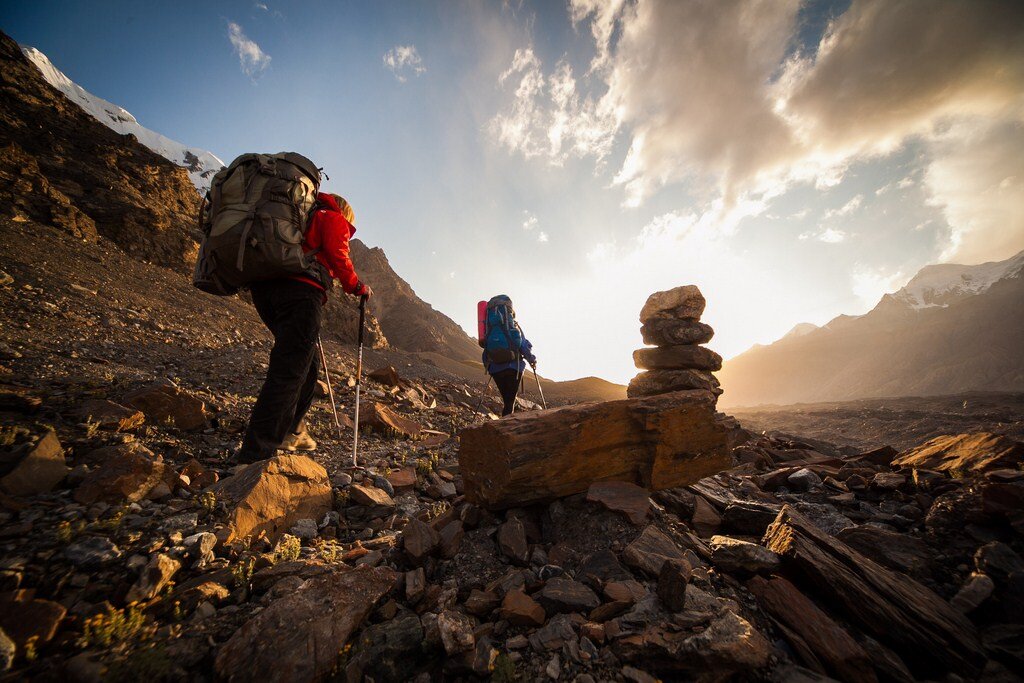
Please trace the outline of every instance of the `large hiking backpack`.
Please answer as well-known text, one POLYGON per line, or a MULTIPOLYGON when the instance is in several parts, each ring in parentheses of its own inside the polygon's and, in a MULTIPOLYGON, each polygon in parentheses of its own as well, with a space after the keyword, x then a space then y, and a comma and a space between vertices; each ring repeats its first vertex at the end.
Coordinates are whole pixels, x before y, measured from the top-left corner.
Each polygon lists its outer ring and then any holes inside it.
POLYGON ((312 161, 296 153, 244 154, 216 174, 200 209, 199 224, 203 237, 193 279, 194 287, 218 295, 231 295, 257 281, 304 274, 329 287, 330 279, 313 254, 304 253, 302 244, 316 202, 320 181, 320 171, 312 161))
POLYGON ((490 363, 498 364, 511 363, 517 361, 521 354, 522 332, 518 324, 515 320, 515 315, 510 298, 504 295, 494 297, 487 302, 486 329, 484 344, 485 356, 490 363))

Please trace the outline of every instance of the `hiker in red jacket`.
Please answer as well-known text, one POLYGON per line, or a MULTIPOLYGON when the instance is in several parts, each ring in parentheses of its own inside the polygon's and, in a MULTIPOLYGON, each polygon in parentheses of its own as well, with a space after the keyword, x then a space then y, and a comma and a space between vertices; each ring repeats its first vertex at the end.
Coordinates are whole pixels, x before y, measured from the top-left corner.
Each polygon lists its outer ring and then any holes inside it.
POLYGON ((349 240, 355 232, 353 211, 347 201, 338 195, 321 193, 302 247, 308 253, 315 252, 318 263, 317 273, 258 282, 251 284, 251 294, 256 310, 274 337, 266 378, 253 409, 243 442, 235 457, 238 462, 247 463, 273 457, 279 448, 290 451, 315 449, 317 444, 306 431, 303 419, 312 402, 320 365, 317 346, 327 294, 334 280, 338 280, 346 293, 370 297, 372 290, 358 279, 349 254, 349 240))

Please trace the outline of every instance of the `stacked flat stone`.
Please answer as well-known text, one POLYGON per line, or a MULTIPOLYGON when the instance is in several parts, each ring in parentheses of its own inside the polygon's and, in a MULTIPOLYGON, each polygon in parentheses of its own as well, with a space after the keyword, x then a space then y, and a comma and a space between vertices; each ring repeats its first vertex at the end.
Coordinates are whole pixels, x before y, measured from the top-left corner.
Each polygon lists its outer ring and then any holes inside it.
POLYGON ((717 353, 700 345, 709 341, 714 333, 711 327, 699 321, 707 302, 699 290, 694 284, 654 293, 650 296, 640 313, 641 331, 644 343, 655 346, 634 351, 634 362, 642 371, 629 384, 627 391, 628 397, 640 397, 691 389, 704 389, 718 395, 722 393, 719 383, 711 372, 721 370, 722 360, 717 353))

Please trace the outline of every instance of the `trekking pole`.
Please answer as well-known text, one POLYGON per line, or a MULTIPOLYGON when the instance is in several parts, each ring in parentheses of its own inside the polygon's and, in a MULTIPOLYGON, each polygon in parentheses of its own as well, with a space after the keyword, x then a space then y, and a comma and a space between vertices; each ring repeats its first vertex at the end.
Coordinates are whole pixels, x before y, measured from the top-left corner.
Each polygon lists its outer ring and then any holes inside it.
POLYGON ((541 384, 536 369, 536 365, 533 365, 532 368, 534 373, 542 403, 543 408, 547 410, 546 400, 545 400, 541 384))
POLYGON ((484 387, 480 388, 481 397, 479 401, 477 406, 476 411, 479 412, 483 405, 483 404, 487 397, 487 391, 493 378, 488 374, 488 378, 485 383, 484 387))
POLYGON ((318 334, 317 343, 319 350, 322 366, 324 373, 335 423, 337 429, 339 441, 343 440, 343 432, 338 413, 332 386, 327 365, 327 361, 322 341, 318 334))
POLYGON ((365 313, 366 302, 368 297, 363 294, 360 298, 359 313, 358 350, 356 370, 356 386, 354 433, 352 463, 352 467, 357 467, 358 442, 359 438, 359 418, 360 402, 361 380, 361 371, 363 351, 365 313))

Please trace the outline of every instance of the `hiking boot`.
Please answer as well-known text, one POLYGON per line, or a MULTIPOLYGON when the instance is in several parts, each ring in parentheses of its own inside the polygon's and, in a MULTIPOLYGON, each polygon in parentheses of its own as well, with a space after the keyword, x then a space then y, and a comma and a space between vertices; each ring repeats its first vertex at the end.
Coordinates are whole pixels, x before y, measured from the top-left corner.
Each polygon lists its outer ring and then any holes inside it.
POLYGON ((282 450, 290 452, 301 451, 314 451, 317 447, 317 443, 308 433, 304 428, 302 431, 295 433, 290 433, 285 439, 280 448, 282 450))

